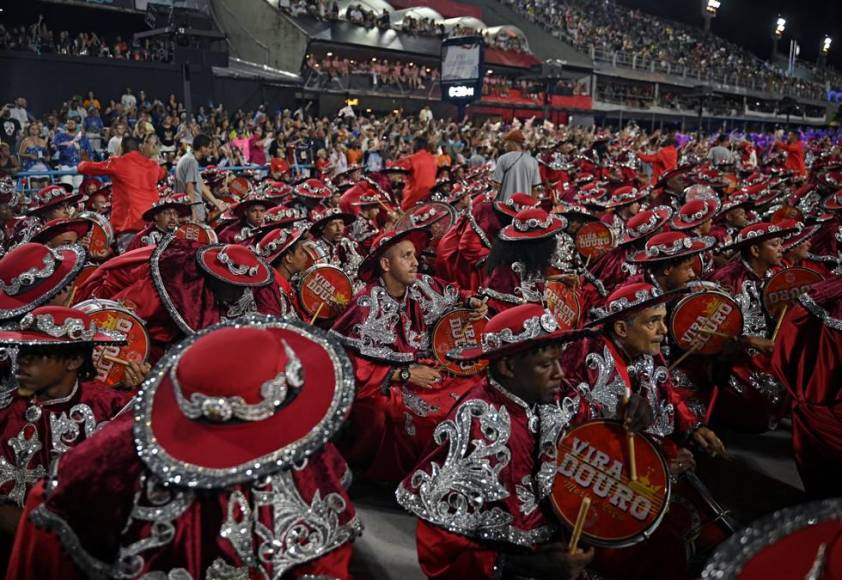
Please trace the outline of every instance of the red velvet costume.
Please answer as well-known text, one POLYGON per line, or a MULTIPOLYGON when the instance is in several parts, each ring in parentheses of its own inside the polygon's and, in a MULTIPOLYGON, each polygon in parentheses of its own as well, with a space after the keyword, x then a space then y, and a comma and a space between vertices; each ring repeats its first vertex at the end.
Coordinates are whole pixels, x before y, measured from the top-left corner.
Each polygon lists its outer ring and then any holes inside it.
POLYGON ((13 394, 11 399, 0 412, 0 436, 3 442, 0 453, 0 501, 15 504, 22 507, 26 496, 37 479, 50 473, 52 464, 68 450, 90 437, 101 423, 110 419, 126 405, 131 397, 129 393, 118 391, 94 381, 81 381, 70 397, 59 402, 44 401, 34 402, 31 398, 13 394))
POLYGON ((495 312, 499 312, 514 305, 530 302, 544 304, 544 277, 537 277, 523 274, 524 266, 522 262, 516 262, 510 266, 502 265, 495 268, 486 281, 487 286, 481 287, 478 293, 489 298, 489 308, 495 312))
POLYGON ((259 577, 255 567, 284 572, 294 579, 308 574, 350 579, 348 570, 352 549, 350 542, 362 530, 344 486, 348 483, 347 466, 331 444, 308 457, 302 469, 282 470, 272 475, 268 486, 244 483, 200 494, 175 486, 164 488, 137 457, 129 415, 114 422, 88 443, 62 459, 59 484, 46 495, 41 485, 30 495, 25 514, 34 524, 19 527, 7 578, 39 580, 45 578, 78 579, 130 570, 133 577, 152 571, 184 570, 195 578, 206 578, 209 570, 241 573, 241 577, 259 577), (293 555, 286 551, 274 561, 271 552, 265 552, 270 563, 243 561, 242 555, 251 550, 255 525, 251 520, 255 502, 278 508, 262 510, 257 526, 264 525, 269 538, 294 533, 293 526, 317 527, 325 536, 308 538, 308 547, 293 555), (247 541, 246 550, 237 550, 237 534, 247 541), (137 551, 126 553, 131 546, 137 551))
POLYGON ((165 238, 167 234, 159 229, 155 223, 148 223, 143 229, 136 233, 127 246, 125 251, 127 252, 146 246, 156 246, 165 238))
POLYGON ((399 487, 396 493, 399 504, 419 518, 416 534, 419 564, 426 576, 439 579, 491 578, 494 565, 501 551, 527 551, 541 544, 561 540, 557 522, 546 498, 551 491, 556 465, 556 440, 575 409, 573 402, 562 405, 538 405, 535 410, 487 376, 473 387, 435 431, 435 438, 425 457, 399 487))
POLYGON ((486 276, 483 269, 483 265, 490 251, 494 239, 505 224, 501 221, 501 216, 494 208, 492 202, 483 202, 473 207, 467 217, 468 224, 459 240, 455 282, 463 289, 475 291, 486 282, 486 276))
POLYGON ((240 219, 222 229, 218 234, 218 239, 220 243, 233 244, 240 244, 248 240, 254 236, 257 229, 249 225, 244 219, 240 219))
POLYGON ((802 480, 808 493, 817 497, 833 497, 839 495, 839 483, 842 479, 842 278, 836 276, 813 287, 785 317, 775 344, 772 366, 775 375, 784 385, 792 397, 792 429, 795 457, 802 480))
POLYGON ((407 290, 404 298, 399 301, 391 297, 379 281, 368 284, 355 296, 350 306, 334 324, 332 331, 339 335, 346 347, 355 369, 357 389, 350 420, 352 435, 337 444, 353 468, 371 479, 396 481, 405 476, 418 460, 435 427, 474 381, 445 375, 437 389, 427 389, 392 382, 392 375, 397 368, 415 363, 438 367, 431 354, 429 336, 432 326, 441 316, 467 299, 467 295, 435 278, 420 276, 417 282, 407 290))

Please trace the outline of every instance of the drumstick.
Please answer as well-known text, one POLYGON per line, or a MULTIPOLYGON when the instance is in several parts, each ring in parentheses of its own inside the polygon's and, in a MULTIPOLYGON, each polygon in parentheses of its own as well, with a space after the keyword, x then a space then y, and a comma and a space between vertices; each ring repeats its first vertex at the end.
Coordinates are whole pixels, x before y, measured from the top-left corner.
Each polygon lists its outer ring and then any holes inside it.
POLYGON ((714 386, 712 392, 710 400, 707 407, 704 420, 704 424, 706 425, 710 424, 711 419, 713 410, 719 394, 718 386, 714 386))
POLYGON ((730 335, 720 332, 703 328, 698 330, 700 332, 711 335, 730 339, 734 338, 730 335))
POLYGON ((102 357, 104 359, 124 366, 128 366, 130 364, 127 360, 107 354, 103 354, 102 357))
POLYGON ((637 481, 637 475, 635 451, 635 445, 634 432, 630 430, 626 434, 627 442, 628 446, 629 462, 630 480, 633 482, 637 481))
POLYGON ((73 305, 73 301, 77 292, 78 287, 74 284, 71 289, 70 295, 69 296, 67 300, 67 305, 68 307, 73 305))
POLYGON ((320 303, 312 318, 311 319, 309 324, 312 325, 314 324, 325 304, 324 302, 320 302, 320 303))
POLYGON ((778 317, 777 322, 771 339, 773 343, 775 341, 782 324, 784 318, 788 309, 789 304, 785 304, 778 317))
POLYGON ((695 343, 692 347, 679 357, 667 370, 671 372, 673 370, 682 362, 689 356, 694 353, 701 348, 701 344, 695 343))
POLYGON ((582 500, 575 524, 568 547, 571 554, 576 552, 584 525, 586 517, 590 507, 591 501, 590 497, 584 497, 582 500))
POLYGON ((586 257, 586 261, 583 267, 583 269, 587 269, 592 256, 592 254, 590 254, 586 257))

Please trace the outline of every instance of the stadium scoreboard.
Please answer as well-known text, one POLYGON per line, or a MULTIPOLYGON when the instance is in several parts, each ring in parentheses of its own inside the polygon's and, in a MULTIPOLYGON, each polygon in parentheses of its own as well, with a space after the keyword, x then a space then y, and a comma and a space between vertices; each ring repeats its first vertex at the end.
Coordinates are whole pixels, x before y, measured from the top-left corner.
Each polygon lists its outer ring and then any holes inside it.
POLYGON ((484 43, 481 36, 465 36, 444 39, 441 43, 441 91, 443 100, 457 105, 462 108, 469 103, 480 99, 482 94, 482 84, 485 72, 484 67, 484 43))

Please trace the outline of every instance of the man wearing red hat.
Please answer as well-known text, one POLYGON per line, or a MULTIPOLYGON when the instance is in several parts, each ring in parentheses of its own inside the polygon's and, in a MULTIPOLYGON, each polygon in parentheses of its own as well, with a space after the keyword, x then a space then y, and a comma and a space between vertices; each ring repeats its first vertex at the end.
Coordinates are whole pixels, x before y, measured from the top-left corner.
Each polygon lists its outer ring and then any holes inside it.
POLYGON ((430 332, 434 324, 447 312, 463 305, 475 310, 475 316, 482 317, 488 311, 484 303, 435 278, 418 274, 418 256, 427 243, 430 234, 422 230, 410 229, 400 233, 386 232, 373 241, 372 250, 360 266, 359 277, 367 285, 356 294, 347 310, 335 322, 331 331, 341 337, 354 363, 357 380, 357 396, 351 418, 353 435, 339 444, 352 466, 368 478, 393 481, 401 479, 418 459, 439 420, 445 416, 453 404, 470 386, 470 380, 441 375, 431 353, 430 332))
POLYGON ((361 255, 367 255, 368 252, 374 239, 381 234, 381 228, 378 222, 378 218, 381 210, 382 201, 376 192, 361 195, 355 200, 350 203, 351 207, 357 218, 352 225, 351 236, 352 240, 359 246, 361 255))
POLYGON ((35 193, 30 201, 26 211, 26 217, 14 223, 14 229, 11 240, 16 244, 29 241, 35 233, 44 223, 61 218, 69 218, 73 210, 73 206, 82 198, 82 194, 74 194, 65 187, 58 185, 48 185, 35 193))
POLYGON ((265 214, 268 208, 274 205, 273 201, 262 193, 256 193, 248 196, 229 209, 239 219, 219 232, 218 236, 220 243, 242 243, 254 236, 256 230, 264 225, 265 214))
POLYGON ((770 373, 769 358, 775 344, 771 339, 776 322, 768 320, 763 307, 762 292, 765 280, 781 268, 783 255, 783 238, 797 230, 765 222, 761 222, 742 229, 731 244, 723 249, 739 252, 739 258, 714 272, 710 279, 727 290, 740 306, 744 320, 741 352, 736 353, 731 365, 718 365, 719 375, 716 379, 722 386, 714 415, 721 421, 742 429, 765 431, 776 423, 782 413, 783 387, 770 373))
POLYGON ((272 267, 275 281, 279 289, 282 301, 282 316, 304 319, 304 313, 299 303, 297 295, 291 283, 293 276, 302 272, 306 269, 309 256, 305 251, 302 242, 307 232, 307 227, 293 227, 288 229, 284 228, 276 228, 263 237, 257 245, 256 252, 262 258, 272 267))
POLYGON ((52 248, 56 248, 63 245, 70 245, 79 243, 84 245, 81 241, 88 233, 91 228, 91 222, 84 219, 74 218, 58 218, 45 223, 33 231, 31 241, 35 243, 40 243, 52 248))
POLYGON ((620 239, 625 233, 626 223, 640 211, 641 203, 648 194, 648 189, 639 190, 632 186, 622 186, 613 191, 609 200, 605 206, 608 211, 600 220, 610 227, 613 232, 616 239, 620 239))
POLYGON ((356 278, 357 270, 363 259, 356 243, 345 235, 346 228, 353 225, 358 219, 355 215, 343 212, 338 208, 316 208, 310 214, 310 231, 313 237, 313 241, 319 252, 327 258, 327 263, 342 268, 351 279, 356 278))
POLYGON ((270 172, 266 179, 278 182, 286 182, 290 175, 290 167, 288 162, 281 158, 273 158, 270 163, 270 172))
POLYGON ((37 480, 53 472, 56 462, 61 455, 93 434, 98 424, 113 417, 129 402, 130 395, 91 380, 95 375, 92 358, 94 346, 124 343, 124 336, 101 331, 86 313, 62 306, 41 306, 22 317, 13 328, 0 331, 0 345, 17 347, 15 374, 17 389, 0 411, 0 499, 4 505, 0 510, 0 527, 6 536, 14 535, 16 525, 27 495, 37 480))
MULTIPOLYGON (((606 300, 604 306, 591 311, 591 326, 601 328, 601 335, 575 344, 564 352, 561 363, 569 371, 564 379, 569 392, 579 393, 581 397, 580 419, 597 417, 612 418, 617 416, 624 400, 633 393, 645 398, 654 417, 645 431, 660 442, 669 463, 670 471, 675 478, 696 467, 692 453, 679 443, 686 440, 712 455, 722 455, 726 449, 713 431, 704 426, 688 408, 675 389, 661 351, 666 332, 667 302, 681 291, 664 292, 647 283, 628 283, 615 290, 606 300)), ((652 539, 637 547, 597 552, 596 569, 610 577, 637 578, 688 578, 683 533, 672 533, 671 526, 663 525, 652 539), (633 560, 639 563, 632 568, 627 567, 633 560)))
POLYGON ((156 246, 168 235, 172 234, 179 227, 181 219, 189 218, 192 214, 192 204, 186 194, 174 194, 167 197, 163 197, 142 214, 143 219, 149 223, 133 237, 126 249, 126 253, 144 246, 156 246))
MULTIPOLYGON (((593 557, 593 549, 570 554, 548 500, 556 473, 556 443, 561 433, 569 426, 579 407, 578 396, 567 397, 562 394, 563 369, 559 362, 563 343, 580 337, 585 331, 561 331, 553 315, 537 304, 524 304, 507 309, 493 317, 483 329, 479 342, 448 353, 455 360, 467 362, 489 361, 488 371, 439 425, 426 454, 396 490, 397 501, 408 511, 419 518, 416 533, 419 563, 426 577, 438 579, 524 577, 577 579, 593 557)), ((635 396, 620 412, 634 431, 648 424, 646 403, 635 396)))
POLYGON ((353 542, 362 529, 345 487, 350 483, 348 467, 330 441, 345 420, 354 396, 353 369, 339 346, 322 331, 283 319, 256 316, 220 325, 176 345, 144 386, 132 414, 121 416, 59 463, 60 477, 38 485, 30 495, 15 544, 8 577, 18 579, 114 577, 179 578, 348 578, 353 542))

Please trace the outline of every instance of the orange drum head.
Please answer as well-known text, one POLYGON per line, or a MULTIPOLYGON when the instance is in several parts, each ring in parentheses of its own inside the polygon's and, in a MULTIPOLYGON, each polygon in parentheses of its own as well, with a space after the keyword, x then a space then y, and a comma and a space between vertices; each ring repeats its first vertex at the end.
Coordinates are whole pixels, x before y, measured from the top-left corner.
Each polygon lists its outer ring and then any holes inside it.
POLYGON ((488 360, 468 361, 461 362, 448 359, 446 354, 453 349, 479 343, 481 334, 487 322, 485 319, 475 320, 469 319, 473 311, 466 309, 456 309, 446 314, 436 322, 432 332, 432 346, 435 357, 442 366, 454 375, 465 376, 477 374, 488 366, 488 360))
POLYGON ((95 379, 111 386, 118 384, 123 380, 125 373, 125 362, 143 363, 147 360, 151 350, 151 341, 143 322, 139 317, 119 303, 107 300, 89 300, 81 303, 75 307, 88 313, 99 328, 124 334, 127 338, 127 345, 111 345, 98 347, 94 349, 93 360, 97 374, 95 379))
POLYGON ((110 222, 102 216, 93 212, 82 212, 79 217, 86 220, 91 223, 91 228, 87 236, 86 250, 92 259, 100 259, 107 258, 110 253, 113 242, 113 231, 110 222))
MULTIPOLYGON (((92 274, 96 271, 98 266, 91 264, 83 267, 73 282, 73 287, 78 288, 82 286, 92 274)), ((71 307, 74 304, 71 302, 71 307)))
POLYGON ((299 290, 299 297, 302 308, 311 316, 316 316, 316 320, 333 320, 343 313, 348 306, 353 296, 353 286, 351 280, 344 271, 334 266, 326 265, 318 265, 310 268, 302 275, 299 290))
POLYGON ((601 222, 596 221, 583 225, 576 234, 575 243, 578 252, 585 258, 595 258, 611 250, 614 246, 614 242, 613 235, 609 227, 601 222))
POLYGON ((809 290, 812 285, 823 280, 821 274, 809 269, 801 267, 792 267, 780 271, 769 278, 763 287, 763 302, 766 312, 773 318, 778 318, 784 307, 788 307, 795 303, 802 294, 809 290))
POLYGON ((739 305, 729 295, 716 291, 710 291, 691 294, 680 301, 673 310, 670 322, 670 331, 673 339, 680 348, 686 351, 693 349, 699 354, 716 354, 721 352, 729 339, 720 335, 736 338, 742 334, 743 318, 739 305))
POLYGON ((178 238, 210 244, 217 243, 218 239, 216 234, 212 228, 203 224, 189 223, 179 225, 175 232, 175 236, 178 238))
POLYGON ((247 178, 241 177, 236 177, 229 182, 228 187, 229 192, 235 195, 239 198, 246 196, 249 192, 251 188, 250 183, 247 178))
POLYGON ((578 327, 580 314, 581 309, 576 291, 561 281, 555 280, 545 282, 544 298, 548 309, 553 315, 562 330, 570 330, 578 327))
POLYGON ((630 546, 649 538, 660 523, 668 508, 671 486, 667 462, 655 443, 647 435, 635 434, 634 439, 637 481, 630 481, 627 432, 618 421, 597 420, 582 424, 568 433, 558 442, 558 465, 551 495, 551 502, 559 518, 572 529, 575 524, 583 498, 590 497, 591 503, 582 531, 582 540, 592 545, 617 548, 630 546))

